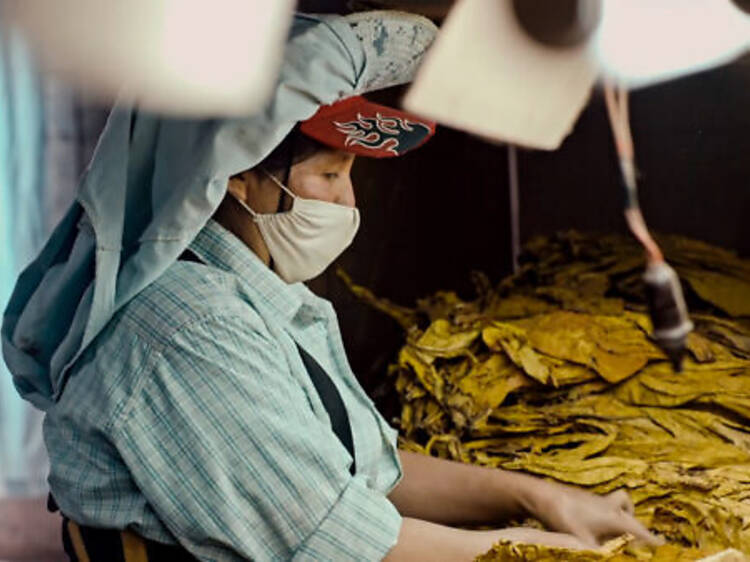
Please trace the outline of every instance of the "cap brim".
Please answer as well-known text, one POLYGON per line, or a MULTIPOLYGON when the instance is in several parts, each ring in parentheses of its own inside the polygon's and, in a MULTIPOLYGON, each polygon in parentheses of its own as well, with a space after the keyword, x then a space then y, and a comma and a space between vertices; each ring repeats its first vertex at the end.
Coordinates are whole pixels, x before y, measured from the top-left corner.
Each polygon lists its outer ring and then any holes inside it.
POLYGON ((373 103, 360 96, 353 96, 330 105, 321 107, 313 117, 301 123, 300 128, 301 132, 329 147, 362 156, 374 158, 384 158, 400 156, 422 145, 435 134, 436 124, 410 113, 373 103))

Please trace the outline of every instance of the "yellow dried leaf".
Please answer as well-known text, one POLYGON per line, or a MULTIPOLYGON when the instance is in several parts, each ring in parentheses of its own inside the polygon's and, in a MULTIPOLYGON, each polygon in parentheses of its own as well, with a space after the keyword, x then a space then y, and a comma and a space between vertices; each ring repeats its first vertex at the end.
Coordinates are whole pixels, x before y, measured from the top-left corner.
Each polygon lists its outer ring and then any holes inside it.
POLYGON ((421 336, 414 341, 413 346, 426 361, 430 362, 437 357, 450 358, 465 355, 474 341, 478 338, 480 332, 476 330, 456 330, 449 321, 442 319, 436 319, 421 336))
POLYGON ((496 296, 490 300, 486 310, 486 315, 489 319, 502 320, 525 317, 554 310, 556 307, 545 301, 537 298, 521 294, 514 294, 507 296, 496 296))
MULTIPOLYGON (((750 262, 706 244, 677 237, 659 237, 660 243, 685 283, 696 333, 688 337, 684 371, 676 375, 660 350, 650 340, 651 323, 645 312, 642 251, 630 240, 616 235, 592 236, 571 232, 534 239, 526 248, 525 262, 518 274, 503 280, 494 291, 485 279, 479 281, 476 301, 465 301, 449 290, 419 300, 415 311, 396 306, 358 287, 354 290, 364 300, 397 318, 407 331, 407 341, 389 372, 402 403, 400 446, 408 450, 490 467, 518 470, 581 486, 601 495, 621 488, 630 492, 638 519, 673 542, 652 551, 629 544, 605 558, 611 561, 645 560, 666 562, 698 559, 731 547, 750 553, 750 313, 750 262), (423 333, 416 324, 430 319, 423 333)), ((571 551, 550 556, 549 550, 513 546, 487 554, 503 560, 539 559, 585 561, 587 554, 571 551)))
POLYGON ((531 377, 542 384, 546 384, 550 378, 550 368, 533 348, 528 345, 525 333, 517 328, 507 323, 496 322, 482 331, 482 337, 486 345, 491 349, 504 351, 511 360, 531 377))
POLYGON ((528 379, 503 355, 491 355, 486 361, 475 363, 468 374, 461 378, 457 385, 458 389, 463 393, 469 396, 482 408, 495 408, 501 405, 509 393, 529 385, 528 379))
POLYGON ((516 321, 512 324, 523 329, 531 346, 535 349, 547 355, 587 366, 599 373, 606 381, 616 383, 632 375, 645 366, 649 359, 663 357, 662 353, 649 341, 641 330, 626 318, 581 314, 561 311, 516 321))
POLYGON ((750 316, 750 278, 736 278, 716 272, 683 267, 678 269, 679 276, 687 281, 687 282, 700 297, 734 317, 745 316, 750 316))
POLYGON ((562 482, 583 486, 592 486, 610 481, 625 474, 635 476, 644 474, 648 467, 647 463, 638 459, 618 457, 597 457, 590 459, 567 462, 563 460, 547 459, 529 455, 502 464, 504 468, 514 470, 522 470, 529 473, 551 477, 562 482))

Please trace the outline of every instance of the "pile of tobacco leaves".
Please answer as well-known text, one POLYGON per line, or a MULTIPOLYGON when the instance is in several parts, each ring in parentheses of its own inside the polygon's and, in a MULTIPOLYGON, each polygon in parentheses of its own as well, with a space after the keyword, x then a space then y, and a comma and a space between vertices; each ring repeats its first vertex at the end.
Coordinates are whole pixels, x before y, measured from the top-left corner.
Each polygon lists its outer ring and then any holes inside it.
POLYGON ((696 331, 689 337, 683 373, 674 373, 666 357, 649 338, 650 329, 641 278, 644 264, 641 249, 629 239, 618 235, 598 236, 569 232, 534 239, 526 245, 520 272, 492 287, 482 275, 475 275, 477 298, 469 302, 446 290, 420 300, 414 309, 391 304, 345 278, 356 295, 392 316, 405 330, 406 340, 389 372, 401 402, 399 423, 402 449, 479 465, 517 470, 604 493, 623 488, 631 494, 638 518, 669 543, 656 552, 630 551, 626 544, 611 554, 561 553, 536 549, 533 557, 516 545, 499 544, 481 560, 693 560, 731 547, 750 554, 750 261, 705 243, 674 236, 658 237, 664 253, 681 278, 696 331))

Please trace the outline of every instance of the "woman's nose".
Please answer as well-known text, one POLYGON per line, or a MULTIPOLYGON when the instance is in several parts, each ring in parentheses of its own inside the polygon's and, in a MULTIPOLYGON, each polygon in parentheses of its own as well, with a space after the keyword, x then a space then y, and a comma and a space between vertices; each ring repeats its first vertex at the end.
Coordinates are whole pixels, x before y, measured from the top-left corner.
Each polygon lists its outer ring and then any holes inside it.
POLYGON ((341 189, 336 202, 339 204, 351 207, 356 207, 356 200, 352 183, 351 179, 348 175, 346 178, 342 180, 342 184, 341 189))

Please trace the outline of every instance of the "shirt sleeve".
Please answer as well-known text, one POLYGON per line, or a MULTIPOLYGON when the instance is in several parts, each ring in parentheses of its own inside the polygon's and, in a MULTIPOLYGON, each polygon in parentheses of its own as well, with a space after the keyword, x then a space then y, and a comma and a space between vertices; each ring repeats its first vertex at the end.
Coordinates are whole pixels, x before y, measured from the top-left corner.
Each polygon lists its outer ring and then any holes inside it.
POLYGON ((382 492, 369 488, 366 478, 349 474, 350 456, 331 429, 329 422, 314 413, 305 387, 295 379, 278 344, 242 316, 214 316, 182 328, 156 356, 153 369, 114 430, 116 444, 133 477, 152 508, 178 541, 198 558, 229 560, 381 560, 396 543, 401 523, 399 513, 382 492))

